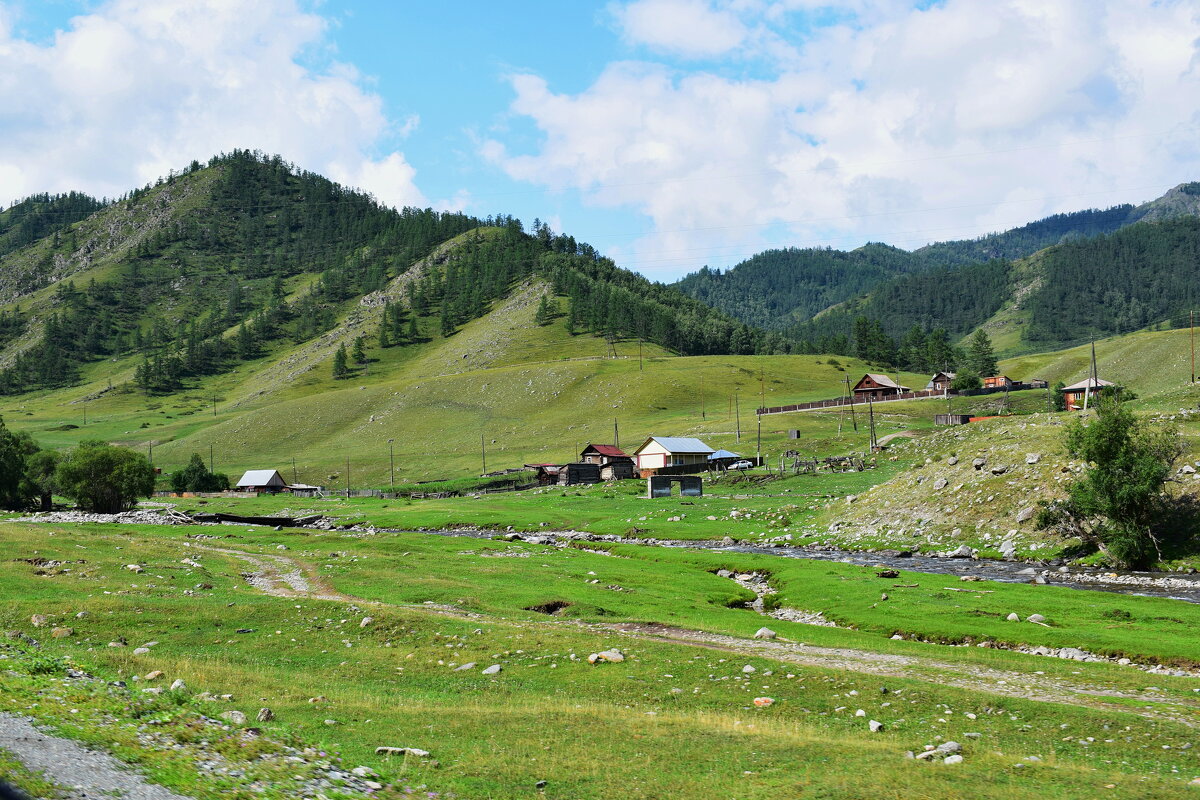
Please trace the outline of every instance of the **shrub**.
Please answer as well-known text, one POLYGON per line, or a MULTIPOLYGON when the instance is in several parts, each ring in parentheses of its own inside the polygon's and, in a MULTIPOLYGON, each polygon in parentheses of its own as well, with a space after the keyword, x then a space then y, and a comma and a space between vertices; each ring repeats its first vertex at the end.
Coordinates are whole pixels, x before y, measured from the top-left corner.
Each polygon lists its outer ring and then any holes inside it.
POLYGON ((127 448, 115 447, 101 441, 84 441, 60 461, 55 477, 59 492, 72 499, 84 510, 101 513, 116 513, 132 508, 140 498, 153 494, 155 477, 153 468, 145 456, 127 448))

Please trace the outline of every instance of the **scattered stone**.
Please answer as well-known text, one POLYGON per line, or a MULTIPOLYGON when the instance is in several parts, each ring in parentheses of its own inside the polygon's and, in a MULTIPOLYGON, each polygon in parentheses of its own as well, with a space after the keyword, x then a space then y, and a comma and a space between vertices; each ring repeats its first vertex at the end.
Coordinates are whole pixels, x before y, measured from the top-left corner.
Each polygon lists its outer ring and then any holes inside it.
POLYGON ((259 710, 256 716, 256 720, 259 722, 267 722, 271 721, 275 718, 275 714, 270 708, 264 707, 259 710))
POLYGON ((1038 613, 1034 613, 1027 617, 1026 621, 1033 623, 1044 623, 1046 619, 1044 616, 1038 613))
POLYGON ((75 618, 79 619, 83 619, 89 616, 87 611, 81 611, 75 614, 75 618))
POLYGON ((757 697, 752 701, 756 707, 767 707, 771 706, 775 702, 773 698, 767 697, 757 697))
POLYGON ((308 700, 308 702, 313 704, 327 701, 327 698, 322 695, 320 696, 313 697, 308 700))
POLYGON ((323 721, 326 726, 334 726, 338 724, 337 720, 333 719, 326 719, 323 721))
POLYGON ((964 734, 965 738, 972 739, 980 739, 982 736, 982 734, 978 732, 968 732, 964 734))
POLYGON ((245 724, 247 720, 246 714, 238 710, 230 710, 228 711, 222 712, 217 716, 233 724, 240 725, 245 724))
POLYGON ((884 569, 876 572, 876 577, 887 579, 894 579, 899 577, 899 572, 892 569, 884 569))
POLYGON ((181 679, 177 679, 170 684, 170 690, 184 690, 187 688, 185 682, 181 679))
POLYGON ((1016 521, 1019 523, 1027 522, 1035 516, 1036 510, 1034 506, 1026 506, 1019 511, 1016 515, 1016 521))
POLYGON ((963 756, 958 754, 947 756, 943 761, 943 764, 950 765, 958 764, 963 762, 963 756))
POLYGON ((140 565, 134 564, 125 565, 125 569, 131 571, 135 573, 141 573, 145 571, 140 565))
POLYGON ((163 677, 164 674, 162 670, 152 670, 145 675, 143 679, 151 681, 157 680, 163 677))
POLYGON ((73 628, 67 627, 54 627, 51 632, 51 636, 56 639, 67 638, 74 634, 73 628))
POLYGON ((402 755, 412 755, 421 758, 426 757, 430 755, 429 751, 417 748, 407 747, 398 747, 380 746, 375 749, 375 755, 402 755))
POLYGON ((775 639, 777 635, 775 631, 765 627, 761 627, 754 635, 754 639, 775 639))
POLYGON ((954 466, 960 462, 957 456, 951 456, 947 461, 947 465, 954 466))
POLYGON ((947 754, 960 753, 962 750, 962 746, 958 742, 951 740, 938 745, 935 749, 938 753, 947 754))
POLYGON ((982 469, 987 463, 987 459, 984 457, 978 457, 972 460, 972 465, 977 471, 982 469))
POLYGON ((367 778, 377 777, 377 773, 372 768, 365 766, 359 766, 351 769, 351 774, 356 777, 367 778))
POLYGON ((889 595, 886 593, 882 593, 881 596, 881 601, 885 601, 889 599, 889 595))
POLYGON ((43 627, 49 623, 49 619, 46 615, 40 614, 33 614, 30 619, 31 623, 34 627, 43 627))
POLYGON ((976 551, 968 545, 962 545, 954 550, 943 553, 942 556, 946 558, 973 558, 976 551))
POLYGON ((1025 463, 1030 465, 1037 464, 1040 460, 1040 454, 1034 453, 1027 454, 1025 459, 1025 463))
POLYGON ((136 648, 132 651, 134 655, 141 655, 148 654, 151 650, 145 646, 136 648))
POLYGON ((538 780, 535 784, 535 788, 540 790, 545 788, 549 783, 545 780, 538 780))
POLYGON ((870 731, 875 733, 883 731, 884 726, 881 722, 871 719, 868 723, 870 731))
POLYGON ((589 656, 588 661, 593 664, 603 661, 614 663, 619 663, 624 661, 626 657, 616 648, 604 651, 589 656))
POLYGON ((743 674, 751 674, 757 671, 755 667, 751 665, 745 665, 742 669, 743 674))
POLYGON ((499 664, 494 664, 482 670, 482 674, 487 675, 492 675, 499 674, 502 670, 502 666, 499 664))
POLYGON ((940 491, 948 486, 948 482, 945 478, 940 478, 935 481, 933 486, 934 490, 940 491))
POLYGON ((1019 615, 1015 613, 1009 613, 1006 618, 1009 621, 1020 621, 1019 615))
POLYGON ((990 473, 997 476, 1005 474, 1009 471, 1009 467, 1005 465, 996 465, 991 468, 990 473))
POLYGON ((363 618, 360 622, 359 627, 364 628, 368 627, 373 621, 372 617, 367 616, 363 618))
POLYGON ((456 667, 454 671, 467 671, 472 669, 476 666, 476 662, 468 662, 457 667, 456 667))

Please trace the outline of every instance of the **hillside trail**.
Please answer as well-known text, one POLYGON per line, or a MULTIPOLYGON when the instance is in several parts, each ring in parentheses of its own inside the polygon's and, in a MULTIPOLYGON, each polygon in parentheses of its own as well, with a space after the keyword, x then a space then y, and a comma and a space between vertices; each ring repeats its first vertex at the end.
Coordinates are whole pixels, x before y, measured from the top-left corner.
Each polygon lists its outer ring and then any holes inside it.
MULTIPOLYGON (((899 678, 923 680, 947 686, 1032 701, 1078 705, 1175 722, 1193 728, 1200 728, 1200 700, 1185 700, 1146 690, 1132 691, 1054 676, 968 663, 958 663, 924 655, 885 653, 865 649, 816 646, 786 639, 753 639, 655 623, 594 623, 576 620, 550 618, 523 621, 505 620, 506 624, 567 626, 609 636, 614 633, 634 639, 680 643, 748 657, 760 657, 794 665, 899 678), (1128 701, 1155 704, 1152 708, 1133 708, 1128 701)), ((287 556, 249 553, 243 551, 206 546, 200 549, 223 554, 251 563, 257 571, 243 575, 249 585, 268 595, 288 599, 302 598, 425 611, 432 614, 475 620, 486 619, 488 615, 445 604, 397 604, 368 600, 337 591, 309 565, 287 556)))

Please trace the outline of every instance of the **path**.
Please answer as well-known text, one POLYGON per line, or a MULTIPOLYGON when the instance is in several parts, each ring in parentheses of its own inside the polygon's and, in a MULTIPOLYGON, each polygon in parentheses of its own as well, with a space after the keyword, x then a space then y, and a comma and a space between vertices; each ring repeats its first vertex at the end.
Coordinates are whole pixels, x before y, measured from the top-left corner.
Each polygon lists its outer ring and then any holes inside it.
MULTIPOLYGON (((529 620, 529 624, 566 625, 645 640, 669 641, 714 649, 749 657, 764 657, 796 665, 893 677, 925 680, 948 686, 1033 701, 1082 705, 1172 721, 1191 727, 1200 727, 1200 699, 1190 702, 1155 693, 1126 691, 1090 685, 1059 677, 951 661, 926 656, 883 653, 852 648, 819 647, 786 640, 758 640, 652 623, 591 623, 574 620, 529 620), (1156 704, 1154 709, 1132 708, 1128 700, 1156 704)), ((417 609, 445 616, 480 619, 483 615, 453 606, 405 605, 368 601, 338 592, 319 579, 312 568, 286 556, 252 554, 230 549, 204 548, 254 563, 260 571, 247 576, 248 584, 274 597, 318 599, 417 609)))
POLYGON ((31 771, 42 773, 46 779, 65 788, 69 799, 113 796, 128 800, 189 800, 185 797, 158 785, 152 784, 111 755, 90 749, 75 741, 41 732, 28 718, 0 712, 0 749, 11 753, 31 771))

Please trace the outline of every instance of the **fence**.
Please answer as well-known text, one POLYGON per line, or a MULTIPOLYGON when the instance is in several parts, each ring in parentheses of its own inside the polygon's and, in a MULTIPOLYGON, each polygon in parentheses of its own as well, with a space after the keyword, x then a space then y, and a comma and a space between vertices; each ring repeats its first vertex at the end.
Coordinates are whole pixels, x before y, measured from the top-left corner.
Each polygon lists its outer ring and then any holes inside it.
MULTIPOLYGON (((827 400, 808 402, 776 407, 768 407, 756 409, 756 414, 761 415, 846 406, 863 406, 869 404, 865 401, 854 401, 848 398, 841 397, 827 400)), ((948 396, 975 396, 1039 388, 1045 388, 1045 381, 1033 381, 1028 383, 1024 382, 1015 382, 1009 387, 984 387, 977 389, 950 392, 948 396)), ((886 402, 947 396, 945 391, 938 389, 926 389, 889 396, 871 401, 876 404, 886 402)))

